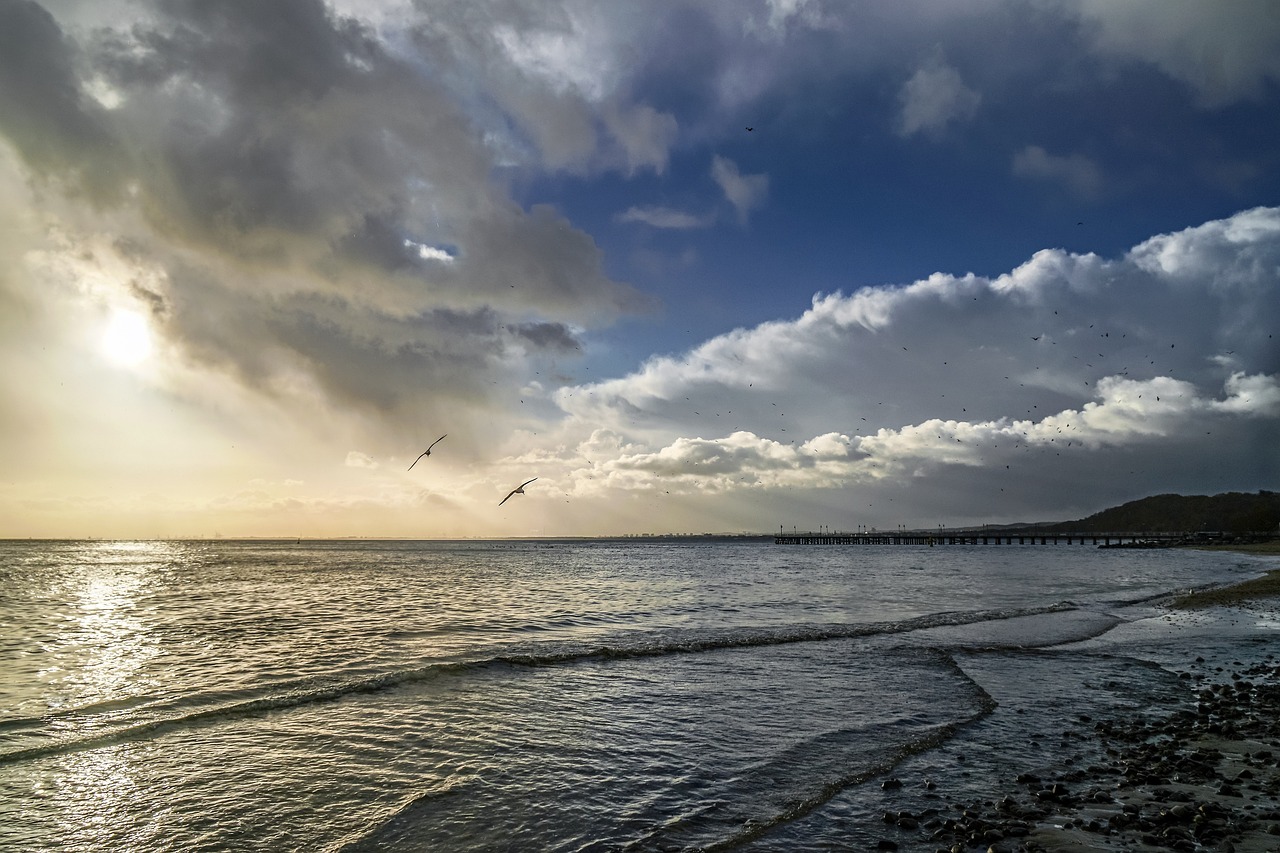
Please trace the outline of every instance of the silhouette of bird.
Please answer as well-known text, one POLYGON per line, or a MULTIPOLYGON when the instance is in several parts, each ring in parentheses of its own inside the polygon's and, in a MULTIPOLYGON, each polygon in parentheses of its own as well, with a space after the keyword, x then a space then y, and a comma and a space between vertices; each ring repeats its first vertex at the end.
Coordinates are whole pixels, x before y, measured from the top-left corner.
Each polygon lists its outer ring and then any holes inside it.
POLYGON ((507 494, 499 504, 500 507, 503 504, 512 496, 518 494, 522 495, 525 494, 524 487, 539 478, 535 477, 528 481, 526 481, 507 494))
POLYGON ((448 435, 447 434, 443 435, 435 441, 410 465, 408 470, 411 470, 421 458, 431 455, 431 449, 448 435))
POLYGON ((755 129, 752 127, 747 127, 744 129, 748 132, 751 132, 755 129))

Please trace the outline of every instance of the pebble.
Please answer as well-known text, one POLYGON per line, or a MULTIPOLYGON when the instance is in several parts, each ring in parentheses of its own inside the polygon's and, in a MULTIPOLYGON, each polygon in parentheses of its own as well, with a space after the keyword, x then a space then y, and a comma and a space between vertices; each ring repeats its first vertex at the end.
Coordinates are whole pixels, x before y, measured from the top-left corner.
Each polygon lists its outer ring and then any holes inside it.
MULTIPOLYGON (((1141 843, 1162 850, 1227 853, 1248 834, 1280 836, 1280 774, 1271 749, 1232 748, 1229 755, 1202 742, 1209 738, 1280 747, 1280 666, 1266 664, 1235 672, 1192 693, 1190 707, 1174 709, 1159 717, 1099 719, 1081 713, 1077 718, 1101 744, 1105 761, 1075 770, 1064 757, 1064 770, 1051 779, 1024 772, 1010 782, 1011 791, 997 800, 965 804, 947 801, 947 807, 918 815, 907 812, 886 812, 883 819, 906 838, 915 837, 909 848, 954 851, 985 849, 990 853, 1036 853, 1045 849, 1035 839, 1036 831, 1054 824, 1076 833, 1105 837, 1107 850, 1141 843)), ((902 788, 902 781, 892 777, 881 782, 885 791, 902 788)), ((898 850, 898 843, 885 837, 876 849, 898 850)), ((931 791, 938 785, 930 778, 922 784, 931 791)))

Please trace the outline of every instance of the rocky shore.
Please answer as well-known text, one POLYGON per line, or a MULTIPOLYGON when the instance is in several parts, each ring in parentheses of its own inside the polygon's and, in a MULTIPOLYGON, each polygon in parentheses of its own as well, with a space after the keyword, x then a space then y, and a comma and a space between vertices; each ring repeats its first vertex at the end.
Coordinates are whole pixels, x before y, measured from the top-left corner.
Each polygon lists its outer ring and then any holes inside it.
POLYGON ((1068 769, 1050 778, 1023 773, 1000 799, 965 803, 949 802, 930 780, 887 779, 883 784, 886 790, 922 784, 937 804, 914 813, 885 811, 879 851, 990 851, 994 853, 1115 850, 1259 853, 1280 850, 1280 663, 1268 655, 1268 662, 1225 674, 1219 681, 1190 670, 1180 676, 1188 681, 1189 706, 1136 718, 1101 720, 1079 719, 1077 729, 1063 733, 1063 753, 1091 738, 1103 758, 1087 766, 1068 769))
MULTIPOLYGON (((1061 771, 1043 775, 1023 774, 1005 783, 1000 797, 967 803, 951 800, 929 779, 892 778, 882 782, 886 793, 923 785, 928 806, 911 811, 885 811, 877 850, 934 853, 1083 853, 1087 851, 1173 851, 1225 853, 1273 853, 1280 850, 1280 643, 1277 652, 1228 666, 1211 666, 1197 656, 1178 676, 1186 685, 1185 702, 1122 717, 1095 719, 1080 714, 1061 738, 1061 771)), ((1169 602, 1176 609, 1225 606, 1274 614, 1275 597, 1280 596, 1280 571, 1233 587, 1201 591, 1169 602)))

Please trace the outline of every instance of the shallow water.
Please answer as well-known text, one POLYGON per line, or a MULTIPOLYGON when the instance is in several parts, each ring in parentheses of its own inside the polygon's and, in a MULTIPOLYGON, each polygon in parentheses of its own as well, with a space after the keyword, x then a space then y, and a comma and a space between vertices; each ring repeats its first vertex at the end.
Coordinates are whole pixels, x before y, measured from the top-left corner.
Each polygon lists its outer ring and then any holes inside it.
POLYGON ((1061 739, 1065 721, 1178 694, 1173 667, 1203 649, 1224 659, 1273 647, 1274 624, 1221 625, 1204 616, 1168 617, 1148 600, 1167 591, 1254 576, 1269 564, 1257 557, 1186 551, 1106 551, 1083 546, 776 546, 760 543, 534 542, 452 543, 345 542, 0 542, 0 848, 31 850, 495 850, 861 849, 876 836, 884 774, 929 776, 956 796, 983 790, 1017 767, 1072 758, 1061 739))

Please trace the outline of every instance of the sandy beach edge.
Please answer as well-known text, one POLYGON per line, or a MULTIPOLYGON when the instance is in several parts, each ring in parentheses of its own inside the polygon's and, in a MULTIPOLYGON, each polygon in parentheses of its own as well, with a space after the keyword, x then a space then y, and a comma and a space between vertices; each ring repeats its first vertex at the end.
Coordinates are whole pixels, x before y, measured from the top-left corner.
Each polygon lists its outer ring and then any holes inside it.
MULTIPOLYGON (((1280 596, 1280 567, 1268 572, 1265 576, 1226 586, 1200 590, 1171 599, 1167 603, 1172 609, 1190 609, 1220 606, 1236 606, 1261 599, 1268 599, 1280 596)), ((1200 546, 1196 550, 1237 552, 1258 555, 1272 555, 1280 557, 1280 540, 1244 545, 1200 546)))

